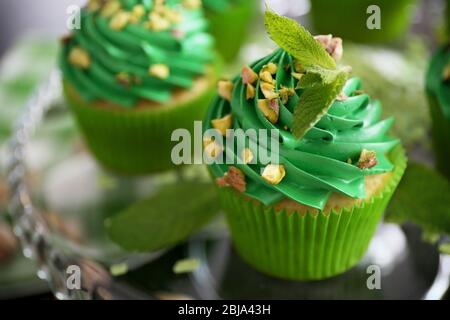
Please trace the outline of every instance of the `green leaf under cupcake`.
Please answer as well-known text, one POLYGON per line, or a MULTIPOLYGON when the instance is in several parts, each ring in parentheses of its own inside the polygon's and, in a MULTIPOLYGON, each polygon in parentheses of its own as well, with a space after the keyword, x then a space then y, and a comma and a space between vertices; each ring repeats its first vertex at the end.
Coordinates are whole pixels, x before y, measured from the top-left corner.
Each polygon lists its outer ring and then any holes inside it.
POLYGON ((445 178, 433 170, 421 164, 414 163, 409 165, 404 177, 397 190, 388 208, 386 217, 388 221, 398 223, 412 222, 422 227, 427 234, 445 234, 450 236, 450 184, 445 178))
POLYGON ((194 182, 181 182, 176 184, 167 186, 157 193, 140 202, 134 204, 124 211, 109 219, 105 223, 107 231, 110 237, 123 248, 132 251, 153 251, 175 245, 189 237, 193 233, 197 231, 214 217, 219 211, 216 193, 211 191, 210 183, 194 182))

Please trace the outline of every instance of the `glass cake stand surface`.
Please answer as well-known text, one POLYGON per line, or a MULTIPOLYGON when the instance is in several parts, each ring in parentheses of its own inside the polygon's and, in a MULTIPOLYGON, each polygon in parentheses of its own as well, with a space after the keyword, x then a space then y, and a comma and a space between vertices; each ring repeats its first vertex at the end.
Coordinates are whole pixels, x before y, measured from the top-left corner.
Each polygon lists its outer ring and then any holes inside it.
POLYGON ((413 225, 382 224, 376 234, 364 259, 354 268, 342 275, 328 280, 312 282, 285 281, 268 277, 250 268, 233 250, 223 218, 217 219, 181 245, 155 253, 141 254, 126 252, 110 240, 103 229, 105 219, 155 191, 160 187, 184 179, 207 179, 204 168, 197 166, 186 167, 180 170, 146 177, 133 178, 116 176, 101 169, 86 149, 71 116, 61 101, 60 73, 55 71, 47 82, 40 87, 32 97, 15 129, 10 145, 11 158, 8 164, 8 180, 11 190, 10 212, 15 232, 21 241, 24 255, 36 261, 39 266, 38 276, 47 281, 57 299, 312 299, 441 299, 449 287, 450 269, 449 256, 440 255, 435 247, 422 241, 421 230, 413 225), (191 272, 177 275, 172 271, 175 262, 188 258, 196 259, 200 264, 191 272), (72 266, 80 267, 82 278, 82 289, 70 288, 67 281, 72 266), (369 289, 368 282, 373 265, 379 266, 381 271, 381 288, 369 289))

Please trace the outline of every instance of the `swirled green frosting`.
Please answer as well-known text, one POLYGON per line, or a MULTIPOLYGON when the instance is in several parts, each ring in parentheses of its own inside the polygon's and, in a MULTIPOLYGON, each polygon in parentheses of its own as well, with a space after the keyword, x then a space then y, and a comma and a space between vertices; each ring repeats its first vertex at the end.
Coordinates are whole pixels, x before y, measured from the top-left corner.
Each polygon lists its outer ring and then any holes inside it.
POLYGON ((91 0, 92 8, 84 8, 81 12, 81 25, 65 43, 60 58, 60 64, 65 80, 75 87, 78 93, 86 100, 105 100, 131 109, 139 100, 147 100, 164 103, 170 100, 175 88, 190 89, 196 77, 205 74, 208 66, 214 58, 212 37, 207 33, 207 22, 204 18, 202 8, 197 6, 187 5, 185 1, 177 0, 166 0, 162 5, 172 15, 155 14, 159 1, 145 0, 119 0, 120 9, 108 14, 104 6, 114 1, 91 0), (71 62, 70 55, 73 48, 79 48, 87 53, 90 59, 90 66, 83 68, 71 62), (160 76, 150 73, 150 67, 156 65, 163 66, 168 72, 160 76), (129 17, 123 18, 128 21, 121 26, 120 11, 133 15, 133 20, 129 17), (137 7, 145 10, 139 15, 134 15, 137 7))
POLYGON ((450 80, 444 80, 444 71, 450 62, 450 46, 445 46, 440 48, 439 48, 433 56, 427 73, 426 84, 426 88, 428 93, 433 96, 437 98, 443 114, 447 119, 450 119, 450 80))
MULTIPOLYGON (((322 210, 333 192, 344 194, 354 198, 365 198, 365 176, 392 171, 393 165, 385 155, 400 142, 388 136, 387 132, 393 124, 393 118, 381 119, 382 109, 380 102, 372 100, 368 95, 360 92, 361 82, 358 78, 349 79, 342 91, 349 97, 344 100, 335 100, 325 116, 298 141, 290 131, 293 120, 293 113, 303 89, 295 89, 295 93, 284 105, 279 98, 279 120, 274 125, 265 117, 258 107, 258 99, 265 99, 260 89, 261 79, 256 84, 256 96, 252 99, 246 99, 246 88, 240 75, 234 81, 231 103, 220 97, 216 97, 208 112, 205 123, 205 130, 213 128, 210 121, 231 113, 233 117, 233 129, 277 129, 280 137, 279 154, 279 161, 285 168, 286 176, 279 184, 273 185, 266 182, 261 176, 261 171, 264 167, 259 160, 254 164, 238 164, 236 151, 223 141, 225 157, 232 160, 233 165, 243 171, 246 181, 246 195, 268 205, 273 204, 284 198, 289 198, 303 204, 322 210), (378 164, 368 169, 361 169, 356 164, 363 149, 376 151, 378 164)), ((257 73, 270 62, 277 64, 275 92, 279 92, 281 87, 296 88, 298 80, 292 74, 295 62, 291 55, 280 49, 250 66, 257 73)), ((229 169, 229 165, 214 163, 209 167, 214 177, 222 177, 229 169)))

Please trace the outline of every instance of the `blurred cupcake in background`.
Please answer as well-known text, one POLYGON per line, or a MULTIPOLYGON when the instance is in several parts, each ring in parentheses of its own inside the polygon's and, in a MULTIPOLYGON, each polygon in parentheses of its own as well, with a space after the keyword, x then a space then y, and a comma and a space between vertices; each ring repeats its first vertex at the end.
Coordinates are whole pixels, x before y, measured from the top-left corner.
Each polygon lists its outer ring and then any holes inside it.
POLYGON ((237 57, 243 44, 247 38, 251 24, 255 15, 260 11, 260 0, 203 0, 206 16, 209 21, 210 32, 215 37, 217 50, 223 57, 225 61, 230 62, 237 57))
POLYGON ((201 2, 193 0, 158 0, 154 1, 138 0, 91 0, 81 13, 81 27, 64 39, 59 63, 63 74, 65 95, 88 145, 92 152, 104 167, 123 174, 145 174, 172 168, 171 151, 174 144, 170 141, 173 130, 180 128, 193 129, 193 122, 202 118, 214 91, 220 64, 214 52, 214 39, 207 32, 208 24, 204 17, 201 2))
POLYGON ((338 1, 332 0, 311 0, 311 15, 314 28, 317 33, 326 33, 332 30, 334 34, 347 40, 364 43, 389 42, 396 40, 402 36, 410 27, 413 16, 415 0, 342 0, 338 1), (370 16, 374 14, 372 11, 368 12, 368 7, 376 4, 380 9, 380 29, 368 29, 367 23, 370 16))

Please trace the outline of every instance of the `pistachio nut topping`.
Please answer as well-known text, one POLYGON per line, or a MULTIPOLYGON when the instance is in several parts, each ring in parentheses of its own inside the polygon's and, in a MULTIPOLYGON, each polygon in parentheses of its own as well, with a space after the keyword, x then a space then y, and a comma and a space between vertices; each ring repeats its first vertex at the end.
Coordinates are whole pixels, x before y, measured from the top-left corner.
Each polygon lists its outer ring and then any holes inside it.
POLYGON ((217 119, 213 119, 211 122, 212 126, 220 132, 222 136, 226 136, 226 131, 232 127, 232 124, 233 118, 231 114, 228 114, 221 118, 217 119))
POLYGON ((232 101, 231 100, 232 93, 234 86, 233 82, 229 81, 219 81, 218 84, 218 94, 225 99, 227 99, 228 101, 232 101))
POLYGON ((361 153, 360 157, 357 163, 357 166, 361 169, 369 169, 377 165, 378 163, 376 156, 376 151, 363 149, 361 153))
POLYGON ((270 164, 265 167, 262 173, 262 176, 264 180, 273 185, 277 185, 282 181, 286 174, 285 169, 283 165, 278 165, 270 164))
POLYGON ((231 166, 228 171, 228 172, 225 173, 223 177, 216 178, 216 182, 218 186, 223 187, 231 187, 235 189, 240 192, 245 192, 246 190, 246 185, 245 176, 243 172, 239 169, 233 166, 231 166))

